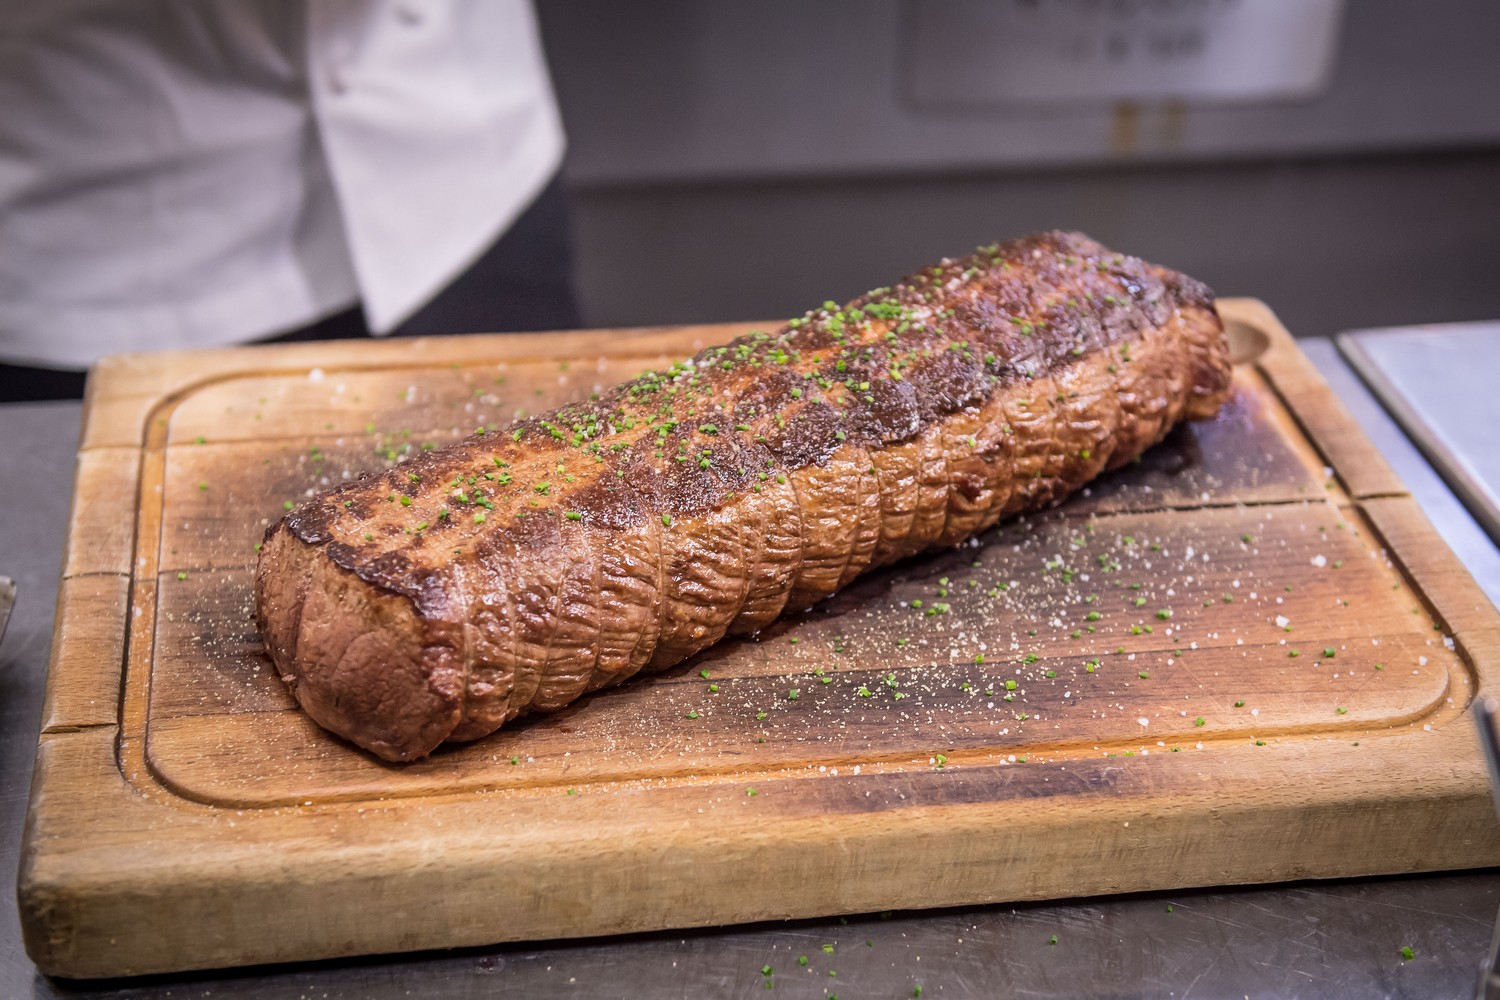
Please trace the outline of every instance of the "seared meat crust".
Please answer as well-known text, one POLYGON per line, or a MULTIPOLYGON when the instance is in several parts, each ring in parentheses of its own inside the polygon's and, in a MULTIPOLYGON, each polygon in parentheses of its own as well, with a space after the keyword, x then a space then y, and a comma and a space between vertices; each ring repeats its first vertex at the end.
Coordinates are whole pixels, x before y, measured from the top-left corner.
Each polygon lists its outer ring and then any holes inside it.
POLYGON ((342 485, 304 503, 268 530, 257 574, 258 615, 267 650, 302 707, 320 724, 390 761, 419 759, 446 740, 475 740, 525 712, 557 710, 586 692, 677 663, 727 635, 753 633, 782 613, 818 602, 870 568, 962 540, 1012 514, 1056 503, 1088 480, 1133 459, 1183 419, 1211 417, 1227 394, 1231 367, 1211 291, 1184 275, 1117 254, 1079 234, 1052 232, 981 249, 839 306, 830 302, 774 332, 756 332, 578 403, 467 439, 379 475, 342 485))

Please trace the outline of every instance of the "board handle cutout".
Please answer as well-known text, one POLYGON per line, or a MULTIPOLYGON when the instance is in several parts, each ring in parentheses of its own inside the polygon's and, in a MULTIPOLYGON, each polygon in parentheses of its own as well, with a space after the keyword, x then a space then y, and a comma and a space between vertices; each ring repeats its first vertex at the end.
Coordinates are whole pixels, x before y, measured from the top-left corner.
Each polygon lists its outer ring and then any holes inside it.
POLYGON ((1225 334, 1229 346, 1231 363, 1238 365, 1254 362, 1270 348, 1270 337, 1265 331, 1240 319, 1229 319, 1225 325, 1225 334))

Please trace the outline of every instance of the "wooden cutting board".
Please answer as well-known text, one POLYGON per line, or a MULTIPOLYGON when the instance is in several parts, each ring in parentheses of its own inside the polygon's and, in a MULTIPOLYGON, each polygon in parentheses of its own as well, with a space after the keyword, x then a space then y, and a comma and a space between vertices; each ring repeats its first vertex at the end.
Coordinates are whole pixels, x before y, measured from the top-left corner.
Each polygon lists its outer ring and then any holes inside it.
POLYGON ((291 346, 110 358, 91 379, 19 892, 28 951, 45 973, 89 977, 900 908, 1500 864, 1500 840, 1467 707, 1478 691, 1497 689, 1500 619, 1266 307, 1242 298, 1221 303, 1237 356, 1235 398, 1217 420, 1184 428, 1134 466, 1102 480, 1057 510, 1004 525, 970 545, 889 568, 750 640, 723 643, 684 665, 408 766, 387 765, 323 732, 296 710, 260 649, 250 593, 256 546, 268 524, 308 493, 474 431, 572 399, 746 329, 734 326, 291 346))

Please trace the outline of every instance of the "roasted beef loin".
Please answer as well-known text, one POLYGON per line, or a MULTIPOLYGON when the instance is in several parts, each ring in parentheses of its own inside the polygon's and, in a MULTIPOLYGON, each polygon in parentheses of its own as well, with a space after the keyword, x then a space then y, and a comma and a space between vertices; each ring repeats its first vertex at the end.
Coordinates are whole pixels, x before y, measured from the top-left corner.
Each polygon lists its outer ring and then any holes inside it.
POLYGON ((559 709, 587 692, 673 665, 728 635, 753 634, 786 610, 807 608, 873 567, 966 539, 1006 516, 1056 503, 1093 477, 1131 461, 1183 419, 1212 417, 1228 392, 1231 366, 1211 291, 1190 277, 1110 251, 1082 235, 1052 231, 942 262, 842 306, 830 302, 772 332, 755 332, 582 401, 485 433, 310 499, 268 530, 255 581, 265 647, 300 704, 316 722, 389 761, 413 761, 447 740, 474 740, 524 713, 559 709))

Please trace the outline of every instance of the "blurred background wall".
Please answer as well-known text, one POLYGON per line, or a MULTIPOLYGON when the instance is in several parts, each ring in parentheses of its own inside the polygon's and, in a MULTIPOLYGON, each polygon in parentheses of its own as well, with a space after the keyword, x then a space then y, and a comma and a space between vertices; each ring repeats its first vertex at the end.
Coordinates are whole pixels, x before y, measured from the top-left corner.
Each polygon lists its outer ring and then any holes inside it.
MULTIPOLYGON (((944 255, 1042 228, 1079 228, 1123 250, 1186 269, 1224 294, 1261 296, 1299 335, 1325 335, 1350 326, 1500 317, 1500 5, 1487 0, 1331 0, 1331 60, 1313 86, 1260 99, 1145 97, 1089 100, 1067 95, 1069 79, 1022 76, 1026 56, 997 43, 997 7, 1032 8, 1037 0, 762 0, 752 4, 659 0, 538 0, 543 32, 570 139, 568 167, 585 319, 597 326, 770 318, 791 315, 827 298, 845 299, 944 255)), ((1100 39, 1141 46, 1141 24, 1192 22, 1191 7, 1231 8, 1264 0, 1073 0, 1074 15, 1099 19, 1100 39)), ((1303 38, 1257 42, 1267 60, 1303 38)), ((1203 38, 1168 36, 1164 45, 1203 45, 1203 38)))

